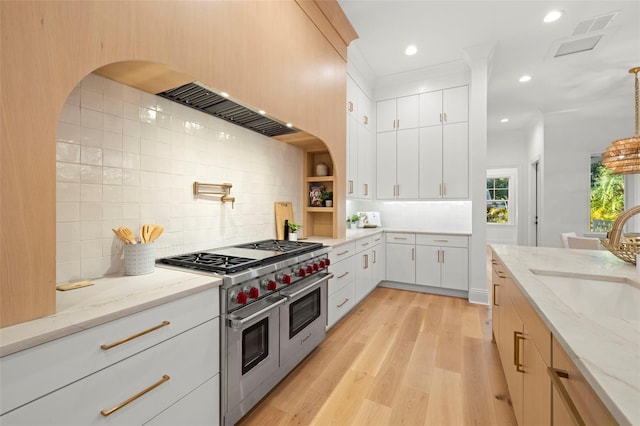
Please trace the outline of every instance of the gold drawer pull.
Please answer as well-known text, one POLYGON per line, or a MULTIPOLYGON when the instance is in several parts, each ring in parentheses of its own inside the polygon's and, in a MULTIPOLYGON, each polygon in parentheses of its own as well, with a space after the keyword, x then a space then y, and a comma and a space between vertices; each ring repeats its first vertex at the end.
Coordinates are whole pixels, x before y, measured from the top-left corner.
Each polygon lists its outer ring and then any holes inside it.
POLYGON ((162 379, 147 388, 136 394, 124 401, 119 404, 108 410, 101 410, 100 412, 102 416, 106 417, 118 410, 122 408, 145 394, 156 388, 170 379, 169 375, 163 375, 162 379))
POLYGON ((341 256, 346 254, 349 253, 349 250, 345 250, 345 251, 338 253, 337 252, 337 256, 341 256))
POLYGON ((349 300, 348 298, 345 298, 343 302, 337 305, 338 309, 339 308, 345 305, 349 300))
POLYGON ((520 361, 520 341, 525 340, 523 332, 514 331, 514 364, 516 367, 516 371, 519 372, 524 373, 525 371, 520 361))
POLYGON ((169 325, 171 323, 168 321, 164 321, 158 325, 151 328, 128 337, 116 342, 109 344, 105 344, 101 345, 101 349, 108 350, 112 348, 137 338, 154 331, 161 328, 169 325))
POLYGON ((339 279, 344 277, 348 275, 349 273, 348 271, 342 274, 337 277, 339 279))
POLYGON ((554 387, 558 391, 559 395, 563 402, 566 406, 574 420, 575 423, 580 426, 584 426, 585 423, 571 398, 560 378, 569 378, 569 373, 563 370, 552 368, 554 367, 548 367, 547 371, 551 379, 551 381, 554 387))
POLYGON ((496 306, 500 306, 500 305, 496 303, 496 287, 500 285, 497 284, 493 284, 493 305, 496 306))

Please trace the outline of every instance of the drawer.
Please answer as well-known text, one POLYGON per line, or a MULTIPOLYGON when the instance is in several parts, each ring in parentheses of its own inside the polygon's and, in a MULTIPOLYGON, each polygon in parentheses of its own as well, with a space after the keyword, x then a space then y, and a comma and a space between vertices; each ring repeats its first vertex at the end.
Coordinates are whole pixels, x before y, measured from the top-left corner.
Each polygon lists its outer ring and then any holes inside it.
POLYGON ((355 285, 352 281, 351 283, 328 297, 328 303, 327 326, 332 327, 336 322, 350 311, 355 304, 355 285))
POLYGON ((126 425, 142 424, 176 402, 219 372, 219 318, 216 318, 161 343, 17 409, 0 417, 0 423, 8 425, 103 425, 108 423, 126 425), (101 414, 101 410, 109 410, 155 384, 155 388, 105 417, 101 414))
POLYGON ((354 241, 336 246, 329 252, 329 258, 332 265, 335 263, 347 258, 353 255, 356 251, 355 242, 354 241))
POLYGON ((406 244, 415 245, 415 234, 411 233, 386 233, 386 243, 406 244))
POLYGON ((370 237, 361 238, 356 240, 355 242, 356 246, 356 252, 358 253, 368 249, 372 247, 373 245, 373 239, 370 235, 370 237))
POLYGON ((217 316, 219 311, 219 288, 213 288, 122 318, 46 343, 41 345, 0 358, 0 384, 3 396, 0 400, 0 414, 6 412, 115 363, 198 325, 217 316), (161 325, 161 327, 108 350, 101 349, 101 345, 113 343, 161 325), (168 325, 162 326, 164 321, 169 321, 168 325))
POLYGON ((426 245, 444 247, 457 247, 468 248, 468 236, 449 235, 427 234, 417 234, 416 237, 416 245, 426 245))
POLYGON ((330 295, 338 291, 350 283, 354 281, 355 273, 355 257, 352 256, 338 263, 332 263, 329 268, 329 271, 334 274, 334 278, 330 279, 328 283, 328 294, 330 295))

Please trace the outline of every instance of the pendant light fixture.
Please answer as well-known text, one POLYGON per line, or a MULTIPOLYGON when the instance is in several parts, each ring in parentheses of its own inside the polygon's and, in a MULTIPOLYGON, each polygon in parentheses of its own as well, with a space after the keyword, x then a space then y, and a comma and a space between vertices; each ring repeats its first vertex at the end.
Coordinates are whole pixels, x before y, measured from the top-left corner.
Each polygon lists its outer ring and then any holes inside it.
POLYGON ((612 143, 602 155, 602 164, 611 170, 614 174, 625 174, 640 173, 640 138, 639 131, 640 123, 639 112, 640 94, 638 76, 638 72, 640 72, 640 67, 634 67, 628 72, 635 74, 635 134, 633 137, 617 140, 612 143))

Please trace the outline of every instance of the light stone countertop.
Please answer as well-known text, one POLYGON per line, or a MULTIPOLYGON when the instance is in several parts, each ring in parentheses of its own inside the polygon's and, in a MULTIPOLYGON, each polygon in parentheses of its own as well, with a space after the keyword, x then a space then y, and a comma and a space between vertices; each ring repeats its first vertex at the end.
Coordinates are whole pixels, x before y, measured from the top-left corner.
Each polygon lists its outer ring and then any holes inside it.
MULTIPOLYGON (((640 424, 640 324, 638 313, 640 305, 628 311, 630 298, 615 298, 614 293, 621 289, 614 286, 629 285, 633 287, 640 279, 634 266, 618 259, 606 250, 583 250, 503 245, 491 245, 495 252, 526 297, 608 409, 620 424, 640 424), (584 283, 576 279, 591 275, 601 276, 617 282, 603 282, 601 286, 604 293, 597 294, 591 289, 586 291, 584 283), (566 277, 554 277, 556 288, 553 283, 544 284, 545 276, 533 274, 532 270, 552 272, 566 277)), ((638 288, 624 288, 634 293, 638 288)))
POLYGON ((365 228, 347 229, 345 238, 334 239, 330 237, 312 236, 308 237, 303 241, 318 242, 331 247, 339 245, 362 238, 386 232, 410 233, 419 234, 427 234, 471 236, 472 234, 461 232, 451 231, 453 232, 439 231, 419 230, 376 227, 377 228, 365 228))
POLYGON ((94 285, 67 291, 56 291, 56 313, 49 316, 25 322, 0 329, 0 357, 19 351, 120 318, 199 292, 222 285, 222 280, 218 277, 156 267, 153 273, 139 276, 112 275, 93 280, 94 285))

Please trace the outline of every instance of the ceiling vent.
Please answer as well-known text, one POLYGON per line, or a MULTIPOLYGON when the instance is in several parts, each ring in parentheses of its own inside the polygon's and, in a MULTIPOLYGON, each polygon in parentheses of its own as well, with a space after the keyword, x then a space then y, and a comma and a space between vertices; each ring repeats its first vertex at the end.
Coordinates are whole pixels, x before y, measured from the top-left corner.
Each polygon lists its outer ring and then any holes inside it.
POLYGON ((298 130, 268 117, 230 100, 196 83, 189 83, 182 86, 159 93, 157 95, 205 113, 227 121, 266 136, 273 137, 298 132, 298 130))
POLYGON ((593 50, 602 38, 606 29, 619 12, 613 12, 579 22, 573 31, 572 38, 559 44, 554 57, 559 57, 581 52, 593 50))

